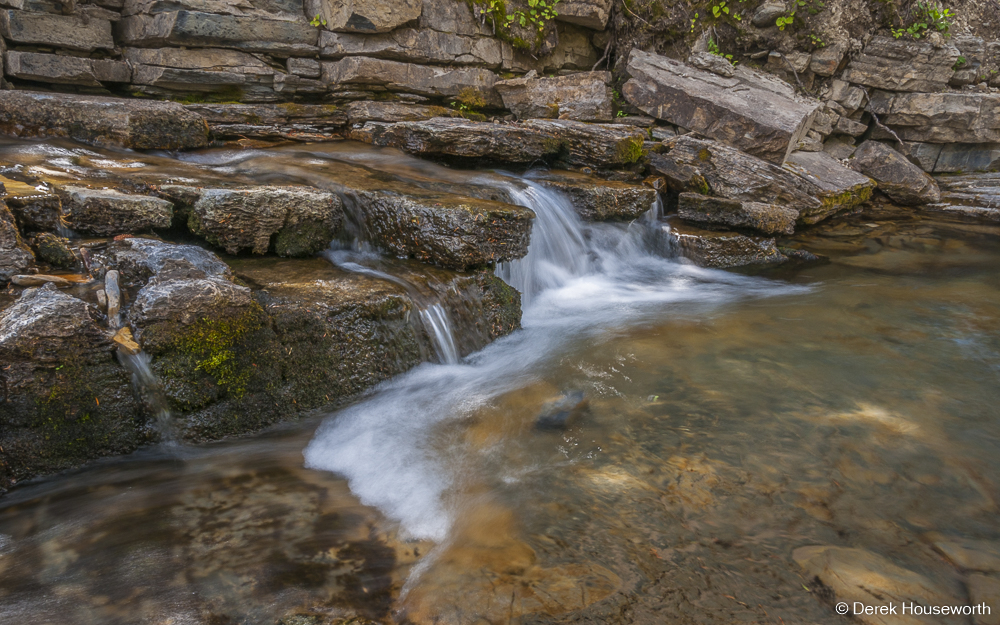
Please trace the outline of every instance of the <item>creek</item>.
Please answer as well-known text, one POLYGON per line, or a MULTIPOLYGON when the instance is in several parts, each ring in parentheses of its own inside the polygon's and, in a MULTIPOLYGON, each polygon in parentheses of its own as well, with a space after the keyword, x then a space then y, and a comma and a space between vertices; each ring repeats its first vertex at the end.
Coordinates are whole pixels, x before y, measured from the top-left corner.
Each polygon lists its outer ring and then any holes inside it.
MULTIPOLYGON (((496 268, 499 276, 523 293, 522 329, 460 359, 452 319, 430 300, 420 309, 421 322, 434 339, 435 357, 334 413, 302 419, 253 436, 201 446, 162 445, 22 486, 0 500, 0 622, 119 623, 331 623, 350 618, 421 623, 522 622, 632 623, 841 622, 789 555, 795 547, 814 544, 847 545, 875 551, 948 586, 959 579, 923 543, 929 533, 998 540, 1000 406, 1000 227, 897 211, 841 218, 796 238, 829 261, 741 272, 701 269, 678 259, 666 240, 660 206, 633 223, 581 224, 567 198, 516 174, 452 170, 387 151, 336 146, 312 150, 210 151, 185 157, 198 163, 267 180, 303 180, 322 186, 325 171, 340 162, 363 163, 426 186, 459 185, 498 189, 537 213, 528 257, 496 268), (557 410, 556 427, 539 427, 557 410)), ((406 281, 362 244, 347 240, 326 255, 339 269, 406 281)))

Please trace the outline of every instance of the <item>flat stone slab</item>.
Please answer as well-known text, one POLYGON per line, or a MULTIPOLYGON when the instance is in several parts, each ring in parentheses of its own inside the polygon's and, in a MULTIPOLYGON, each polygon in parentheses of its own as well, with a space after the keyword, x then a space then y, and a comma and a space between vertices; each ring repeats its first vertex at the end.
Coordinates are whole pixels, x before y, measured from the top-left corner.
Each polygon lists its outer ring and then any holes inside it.
POLYGON ((876 185, 873 180, 844 166, 826 152, 808 152, 799 151, 792 153, 783 168, 795 173, 812 186, 812 192, 820 201, 820 207, 813 210, 800 211, 800 221, 806 223, 816 223, 836 213, 859 205, 869 200, 876 185))
POLYGON ((149 196, 128 194, 111 189, 91 189, 86 187, 66 185, 55 190, 61 198, 66 223, 77 232, 101 236, 108 236, 146 232, 153 228, 170 228, 173 217, 173 204, 165 200, 149 196))
POLYGON ((26 52, 8 51, 4 62, 6 75, 17 79, 54 84, 78 85, 89 87, 102 87, 104 83, 128 83, 132 81, 132 69, 125 61, 106 59, 101 60, 61 55, 26 52))
POLYGON ((599 31, 604 30, 608 21, 612 5, 611 0, 560 0, 558 11, 557 20, 568 23, 599 31))
MULTIPOLYGON (((894 93, 879 91, 873 93, 868 109, 877 115, 882 123, 891 128, 904 141, 947 144, 954 143, 1000 143, 1000 94, 988 93, 894 93)), ((872 138, 896 140, 892 136, 877 128, 872 138)))
POLYGON ((940 200, 940 191, 934 179, 895 150, 885 144, 873 141, 865 141, 858 148, 850 161, 850 166, 861 173, 874 179, 877 183, 880 191, 899 204, 912 205, 935 203, 940 200))
POLYGON ((390 123, 412 121, 423 121, 437 117, 463 117, 461 112, 441 106, 414 104, 394 102, 365 101, 347 103, 343 108, 351 125, 361 125, 370 121, 390 123))
POLYGON ((319 38, 320 56, 326 59, 339 59, 350 56, 361 56, 423 64, 469 65, 497 68, 503 63, 503 50, 501 41, 492 37, 466 36, 426 29, 401 28, 382 34, 359 34, 322 31, 319 38))
POLYGON ((765 234, 792 234, 799 215, 798 211, 772 204, 717 198, 689 192, 680 194, 678 204, 678 216, 687 221, 697 223, 705 227, 742 228, 756 230, 765 234))
POLYGON ((328 247, 340 226, 343 218, 343 203, 335 194, 307 187, 265 186, 242 188, 199 188, 164 184, 159 191, 176 202, 187 211, 189 231, 235 255, 244 250, 260 255, 272 250, 280 256, 310 256, 328 247))
POLYGON ((113 50, 116 46, 112 36, 112 26, 110 21, 101 19, 87 18, 77 15, 61 15, 13 10, 0 10, 0 35, 15 44, 47 46, 85 52, 93 52, 99 50, 113 50))
POLYGON ((546 187, 558 190, 568 196, 581 219, 588 221, 631 220, 638 218, 649 211, 657 200, 657 192, 651 187, 601 179, 574 172, 551 170, 532 178, 532 180, 546 187))
POLYGON ((788 259, 777 249, 774 238, 753 237, 735 233, 706 230, 672 220, 669 227, 668 236, 671 244, 675 246, 678 253, 698 266, 712 268, 728 268, 753 265, 775 264, 784 262, 788 259))
POLYGON ((338 133, 349 120, 346 109, 333 105, 288 103, 259 103, 255 104, 190 104, 184 106, 189 110, 203 117, 208 123, 211 133, 215 138, 316 141, 329 141, 343 139, 338 133))
POLYGON ((747 202, 773 204, 798 211, 800 223, 813 224, 839 211, 852 208, 868 200, 875 186, 873 181, 845 167, 825 153, 795 152, 785 168, 766 162, 720 143, 684 135, 668 141, 669 151, 665 154, 650 154, 651 168, 665 177, 669 185, 681 193, 687 191, 747 202))
POLYGON ((497 124, 456 119, 435 118, 427 121, 390 124, 371 122, 349 132, 349 138, 381 146, 396 147, 415 154, 475 158, 506 163, 529 163, 539 160, 560 160, 572 165, 599 168, 612 168, 633 164, 645 158, 643 144, 648 135, 642 130, 631 126, 612 124, 591 124, 566 120, 530 120, 523 123, 497 124))
POLYGON ((82 95, 68 95, 22 91, 0 90, 0 132, 14 137, 63 137, 101 146, 121 147, 133 149, 180 149, 205 147, 208 143, 208 126, 204 119, 176 103, 82 95))
POLYGON ((322 63, 322 81, 334 88, 376 86, 392 91, 410 93, 430 97, 461 98, 479 100, 478 106, 502 107, 502 100, 493 88, 498 76, 486 68, 459 68, 437 67, 360 56, 344 58, 338 61, 322 63))
POLYGON ((861 55, 851 60, 841 77, 843 81, 891 91, 934 92, 947 88, 949 81, 955 73, 954 67, 960 55, 959 49, 952 45, 936 46, 926 41, 915 41, 878 36, 871 39, 861 55))
POLYGON ((520 119, 536 118, 565 119, 592 122, 609 122, 613 120, 611 72, 581 72, 566 76, 547 78, 521 78, 499 81, 495 86, 504 102, 504 106, 520 119))
POLYGON ((296 20, 266 19, 258 16, 244 17, 183 10, 157 13, 152 15, 143 14, 126 17, 117 24, 116 38, 122 45, 140 47, 190 46, 195 47, 220 47, 272 54, 278 56, 313 56, 317 53, 318 29, 310 25, 304 16, 296 20))
POLYGON ((790 87, 777 85, 774 80, 740 68, 732 78, 722 77, 662 56, 633 50, 628 61, 629 79, 622 89, 626 100, 649 115, 695 131, 738 148, 765 161, 781 164, 804 136, 821 106, 819 102, 795 96, 790 87))

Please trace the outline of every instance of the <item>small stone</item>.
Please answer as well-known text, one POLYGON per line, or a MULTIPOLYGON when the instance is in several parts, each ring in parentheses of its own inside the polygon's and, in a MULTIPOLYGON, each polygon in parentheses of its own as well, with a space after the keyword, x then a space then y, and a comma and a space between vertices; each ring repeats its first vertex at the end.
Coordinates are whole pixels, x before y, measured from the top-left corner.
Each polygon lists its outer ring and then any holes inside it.
POLYGON ((777 18, 783 16, 788 10, 785 3, 769 1, 761 5, 755 12, 750 23, 759 28, 763 28, 775 26, 777 18))
POLYGON ((731 77, 735 74, 735 69, 731 62, 721 56, 707 52, 695 52, 689 56, 687 62, 692 66, 726 77, 731 77))
POLYGON ((841 44, 832 44, 813 51, 809 65, 809 69, 816 74, 820 76, 831 76, 835 74, 844 58, 845 54, 845 47, 841 44))
POLYGON ((13 284, 24 287, 38 287, 50 283, 56 286, 72 286, 75 282, 63 277, 43 274, 33 274, 29 275, 15 275, 10 280, 13 284))
POLYGON ((140 346, 135 341, 129 328, 126 326, 119 329, 112 339, 113 341, 118 347, 120 351, 128 355, 137 355, 141 350, 140 346))

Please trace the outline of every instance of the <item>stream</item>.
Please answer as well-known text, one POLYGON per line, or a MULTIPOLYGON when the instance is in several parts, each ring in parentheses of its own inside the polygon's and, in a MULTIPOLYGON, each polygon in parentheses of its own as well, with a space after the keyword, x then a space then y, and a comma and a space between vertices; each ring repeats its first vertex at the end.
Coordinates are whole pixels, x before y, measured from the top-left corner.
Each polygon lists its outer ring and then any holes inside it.
MULTIPOLYGON (((19 487, 0 500, 0 623, 311 624, 348 622, 479 623, 842 623, 790 554, 796 547, 824 543, 868 549, 950 587, 960 587, 958 575, 927 546, 928 535, 1000 540, 996 509, 1000 499, 1000 246, 1000 228, 899 209, 835 219, 795 238, 828 261, 743 271, 704 270, 676 258, 663 233, 670 226, 659 205, 633 223, 583 224, 566 198, 533 182, 532 173, 462 172, 381 150, 336 145, 266 151, 207 151, 183 157, 200 165, 266 179, 324 184, 324 172, 342 161, 382 169, 415 184, 495 188, 537 213, 527 258, 497 267, 497 274, 522 293, 523 328, 462 359, 446 311, 430 302, 419 312, 437 356, 333 414, 314 415, 249 437, 198 446, 164 444, 19 487)), ((361 241, 342 241, 324 257, 338 268, 401 280, 361 241)))

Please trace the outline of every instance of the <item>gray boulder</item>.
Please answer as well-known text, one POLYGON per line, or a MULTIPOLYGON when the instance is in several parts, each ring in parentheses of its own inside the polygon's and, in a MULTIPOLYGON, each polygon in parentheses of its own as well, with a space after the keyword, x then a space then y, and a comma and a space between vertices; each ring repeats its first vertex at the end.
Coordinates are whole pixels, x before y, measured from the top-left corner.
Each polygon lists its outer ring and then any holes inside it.
POLYGON ((126 62, 115 60, 98 60, 62 55, 10 51, 5 55, 5 75, 19 79, 47 83, 100 87, 105 83, 129 83, 132 79, 132 70, 126 62))
POLYGON ((271 250, 281 256, 310 256, 328 247, 340 226, 343 216, 343 204, 335 194, 306 187, 261 186, 242 188, 199 188, 174 185, 162 185, 159 191, 176 202, 181 210, 187 212, 187 225, 191 232, 233 254, 248 250, 255 254, 263 254, 271 250))
POLYGON ((612 75, 608 72, 583 72, 555 78, 519 78, 496 82, 495 88, 500 94, 505 107, 520 119, 537 118, 567 119, 594 122, 609 122, 613 120, 612 91, 610 85, 612 75))
POLYGON ((756 9, 750 23, 759 28, 775 27, 777 18, 784 15, 788 10, 786 3, 773 0, 767 0, 756 9))
POLYGON ((580 167, 614 168, 633 164, 645 158, 644 142, 648 135, 642 130, 631 126, 608 124, 591 124, 567 120, 535 120, 514 124, 497 124, 456 119, 436 118, 428 121, 387 124, 371 122, 349 132, 350 138, 381 146, 397 147, 415 154, 474 158, 511 163, 529 163, 539 160, 562 161, 580 167))
POLYGON ((51 284, 38 288, 25 290, 15 303, 0 313, 0 361, 5 365, 0 373, 6 398, 0 404, 0 445, 4 450, 4 462, 0 464, 0 491, 33 475, 55 472, 100 456, 129 453, 145 440, 144 428, 145 418, 132 392, 129 374, 114 360, 114 346, 97 309, 82 300, 61 292, 51 284))
POLYGON ((612 5, 611 0, 561 0, 558 6, 556 19, 560 21, 599 31, 604 30, 609 17, 612 5))
POLYGON ((92 144, 137 149, 176 149, 205 147, 208 143, 208 126, 203 118, 186 110, 180 104, 142 100, 5 90, 0 92, 0 132, 17 137, 65 137, 92 144))
POLYGON ((173 205, 165 200, 144 195, 127 194, 111 189, 93 189, 69 185, 58 188, 57 192, 61 197, 65 219, 68 225, 78 232, 102 236, 111 236, 130 233, 146 232, 153 228, 170 228, 173 217, 173 205))
POLYGON ((0 15, 0 34, 13 44, 46 46, 86 52, 93 52, 99 50, 112 50, 116 47, 112 37, 111 21, 74 15, 61 15, 13 10, 1 10, 0 15))
POLYGON ((473 65, 495 68, 499 67, 504 59, 500 40, 491 37, 465 36, 425 29, 401 28, 388 33, 373 35, 322 31, 319 40, 322 58, 339 59, 349 56, 361 56, 424 64, 473 65))
MULTIPOLYGON (((892 93, 879 91, 873 93, 869 108, 883 124, 893 129, 902 141, 936 143, 1000 143, 1000 94, 956 92, 936 93, 892 93)), ((893 138, 887 132, 877 129, 873 138, 893 138)))
POLYGON ((633 50, 629 58, 628 71, 630 78, 623 87, 623 94, 630 103, 650 115, 730 144, 754 156, 776 164, 782 163, 807 131, 820 104, 795 95, 787 85, 738 67, 732 79, 703 71, 666 57, 633 50))
POLYGON ((22 240, 13 216, 6 204, 0 201, 0 284, 8 283, 12 276, 25 273, 34 261, 34 257, 31 251, 22 240))
POLYGON ((339 61, 322 63, 322 81, 336 88, 380 87, 389 91, 410 93, 429 97, 450 98, 458 99, 471 106, 478 107, 501 107, 503 103, 493 87, 498 78, 493 72, 482 68, 456 68, 434 67, 366 57, 348 57, 339 61))
POLYGON ((679 254, 699 266, 713 268, 728 268, 752 265, 775 264, 784 262, 788 259, 777 249, 774 238, 752 237, 736 233, 707 230, 674 221, 670 223, 668 234, 669 240, 679 254))
POLYGON ((318 15, 324 22, 323 27, 331 31, 365 33, 381 33, 388 32, 402 25, 420 18, 422 10, 421 0, 380 0, 376 2, 366 2, 362 0, 307 0, 306 11, 310 17, 318 15))
POLYGON ((294 56, 313 56, 317 53, 318 30, 310 25, 304 16, 299 16, 295 19, 266 19, 258 16, 244 17, 181 10, 157 13, 152 15, 142 14, 125 17, 116 25, 116 39, 125 46, 144 47, 159 47, 178 46, 231 48, 253 52, 261 52, 281 57, 294 56))
POLYGON ((860 56, 851 60, 841 77, 844 81, 892 91, 925 92, 936 92, 945 89, 955 72, 953 68, 960 55, 959 50, 951 44, 938 47, 928 41, 916 41, 877 36, 870 41, 860 56))
POLYGON ((885 144, 873 141, 865 141, 856 150, 851 161, 851 167, 876 181, 880 191, 897 203, 905 205, 915 205, 933 203, 940 201, 940 191, 934 179, 908 160, 901 154, 885 144))
POLYGON ((707 227, 742 228, 756 230, 765 234, 792 234, 799 215, 798 211, 773 204, 735 200, 707 196, 696 193, 680 193, 678 204, 678 216, 683 219, 707 227))

